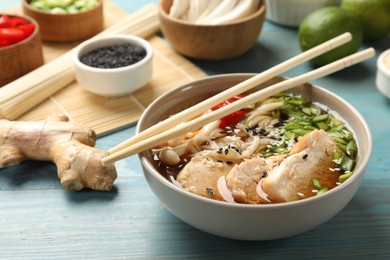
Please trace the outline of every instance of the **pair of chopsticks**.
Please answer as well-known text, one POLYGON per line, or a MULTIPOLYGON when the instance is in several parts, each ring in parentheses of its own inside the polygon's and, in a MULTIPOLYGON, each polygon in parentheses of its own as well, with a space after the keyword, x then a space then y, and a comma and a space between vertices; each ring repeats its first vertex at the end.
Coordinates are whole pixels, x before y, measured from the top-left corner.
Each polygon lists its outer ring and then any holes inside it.
POLYGON ((246 107, 260 100, 307 82, 330 74, 358 63, 375 55, 375 50, 371 48, 361 51, 296 77, 291 78, 251 94, 217 110, 203 114, 210 108, 234 96, 242 93, 302 63, 350 41, 353 36, 349 33, 345 33, 296 56, 280 64, 250 78, 226 90, 163 121, 145 130, 124 142, 108 150, 109 155, 102 159, 102 164, 108 164, 151 148, 161 144, 176 137, 197 129, 205 125, 246 107))

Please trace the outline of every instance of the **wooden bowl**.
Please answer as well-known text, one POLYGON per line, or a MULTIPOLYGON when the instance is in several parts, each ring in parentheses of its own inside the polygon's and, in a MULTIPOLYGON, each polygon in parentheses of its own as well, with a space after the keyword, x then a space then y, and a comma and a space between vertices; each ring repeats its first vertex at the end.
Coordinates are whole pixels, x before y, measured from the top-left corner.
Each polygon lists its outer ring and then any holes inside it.
MULTIPOLYGON (((0 87, 9 83, 16 79, 41 66, 44 62, 42 46, 40 35, 40 28, 37 22, 33 19, 31 17, 23 16, 24 19, 26 19, 35 24, 35 29, 33 33, 27 38, 17 43, 4 47, 0 47, 0 87)), ((14 17, 17 15, 8 15, 14 17)))
POLYGON ((246 17, 229 23, 218 25, 200 25, 191 23, 178 19, 169 16, 168 13, 173 1, 174 0, 160 0, 158 6, 160 20, 162 33, 169 41, 175 50, 188 57, 203 60, 222 60, 236 57, 246 52, 255 44, 263 25, 266 10, 264 1, 262 1, 258 10, 254 13, 246 17))
POLYGON ((91 37, 102 31, 104 26, 103 11, 103 0, 94 8, 90 10, 73 14, 53 14, 35 9, 29 4, 30 0, 23 0, 22 3, 24 13, 33 18, 40 24, 42 39, 46 41, 61 42, 66 42, 81 41, 91 37))

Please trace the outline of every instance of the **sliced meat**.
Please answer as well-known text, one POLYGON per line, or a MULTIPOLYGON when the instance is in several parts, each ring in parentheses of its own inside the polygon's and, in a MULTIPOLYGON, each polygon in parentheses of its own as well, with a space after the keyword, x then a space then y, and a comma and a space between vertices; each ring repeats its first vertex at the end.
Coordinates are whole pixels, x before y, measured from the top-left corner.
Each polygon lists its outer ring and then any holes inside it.
POLYGON ((291 155, 286 158, 281 164, 270 171, 268 176, 262 184, 262 188, 272 202, 282 202, 293 201, 317 195, 312 191, 316 189, 313 183, 313 179, 317 179, 320 183, 322 187, 326 187, 329 189, 335 187, 339 176, 338 172, 334 171, 335 165, 333 161, 333 152, 337 147, 336 143, 327 133, 322 130, 316 130, 305 135, 294 147, 291 152, 291 155))
POLYGON ((234 163, 238 163, 240 162, 229 162, 223 161, 223 158, 215 155, 197 155, 191 159, 191 160, 181 171, 177 177, 177 181, 181 184, 183 188, 193 193, 206 197, 218 200, 225 201, 218 190, 218 179, 222 176, 226 176, 234 166, 234 163))
POLYGON ((285 155, 280 155, 267 158, 254 158, 246 160, 240 164, 235 166, 229 173, 226 178, 227 186, 231 192, 235 202, 241 203, 256 204, 264 204, 269 202, 267 199, 259 195, 257 188, 259 181, 267 176, 268 172, 281 162, 285 157, 285 155))

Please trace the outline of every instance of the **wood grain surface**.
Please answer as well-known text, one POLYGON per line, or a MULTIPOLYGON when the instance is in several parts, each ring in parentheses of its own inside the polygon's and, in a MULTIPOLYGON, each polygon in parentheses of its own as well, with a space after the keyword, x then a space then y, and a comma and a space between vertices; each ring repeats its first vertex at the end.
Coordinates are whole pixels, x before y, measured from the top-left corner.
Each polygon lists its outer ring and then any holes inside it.
MULTIPOLYGON (((313 82, 341 96, 360 112, 370 127, 374 143, 374 147, 365 177, 359 190, 349 204, 331 220, 318 227, 303 234, 282 240, 259 242, 236 241, 213 236, 198 230, 180 221, 162 206, 147 185, 137 155, 116 162, 119 176, 111 192, 95 192, 91 191, 69 192, 62 189, 58 180, 55 167, 51 163, 27 162, 18 167, 0 170, 0 259, 185 259, 355 259, 390 259, 390 140, 389 136, 390 122, 390 101, 376 89, 375 80, 377 55, 390 47, 390 37, 382 41, 364 44, 364 47, 374 47, 378 51, 376 57, 361 64, 313 82)), ((245 72, 259 72, 277 64, 299 53, 297 30, 266 22, 254 48, 239 58, 221 62, 190 61, 209 75, 245 72)), ((108 149, 134 135, 135 127, 131 126, 99 138, 97 146, 102 149, 108 149)), ((149 3, 156 3, 157 0, 134 1, 122 0, 113 0, 122 10, 131 13, 149 3)), ((308 62, 288 72, 283 76, 294 76, 313 69, 308 62)), ((0 8, 7 8, 17 5, 15 0, 0 0, 0 8)))

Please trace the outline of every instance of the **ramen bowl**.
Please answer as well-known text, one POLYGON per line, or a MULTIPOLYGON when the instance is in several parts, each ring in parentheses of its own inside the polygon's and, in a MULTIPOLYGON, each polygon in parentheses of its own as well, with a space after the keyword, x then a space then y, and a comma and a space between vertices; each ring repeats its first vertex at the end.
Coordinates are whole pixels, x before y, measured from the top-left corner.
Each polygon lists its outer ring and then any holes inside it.
POLYGON ((173 0, 160 0, 158 6, 160 24, 162 32, 174 48, 178 52, 188 57, 203 60, 223 60, 236 57, 244 53, 254 46, 263 26, 266 10, 264 1, 261 1, 259 8, 256 12, 240 19, 223 24, 213 25, 206 25, 196 24, 172 17, 168 15, 170 9, 172 5, 173 0))
MULTIPOLYGON (((149 150, 139 154, 139 156, 145 177, 151 189, 166 209, 186 223, 198 229, 211 234, 227 238, 242 240, 272 240, 290 237, 310 230, 324 223, 339 213, 349 202, 353 197, 361 184, 372 149, 372 141, 370 131, 367 124, 361 115, 348 103, 336 95, 320 87, 308 84, 304 84, 288 91, 290 93, 301 94, 313 101, 318 102, 337 112, 348 124, 353 131, 359 149, 354 172, 345 182, 323 194, 297 201, 274 204, 247 204, 231 203, 214 200, 196 195, 185 190, 174 184, 160 174, 152 161, 152 154, 149 150)), ((140 132, 160 121, 167 114, 171 113, 184 104, 188 105, 195 104, 203 98, 220 92, 254 75, 250 74, 228 74, 208 77, 179 87, 163 95, 154 101, 145 111, 141 117, 137 126, 137 132, 140 132)), ((262 89, 274 83, 281 81, 281 78, 275 78, 256 87, 256 89, 262 89)))

